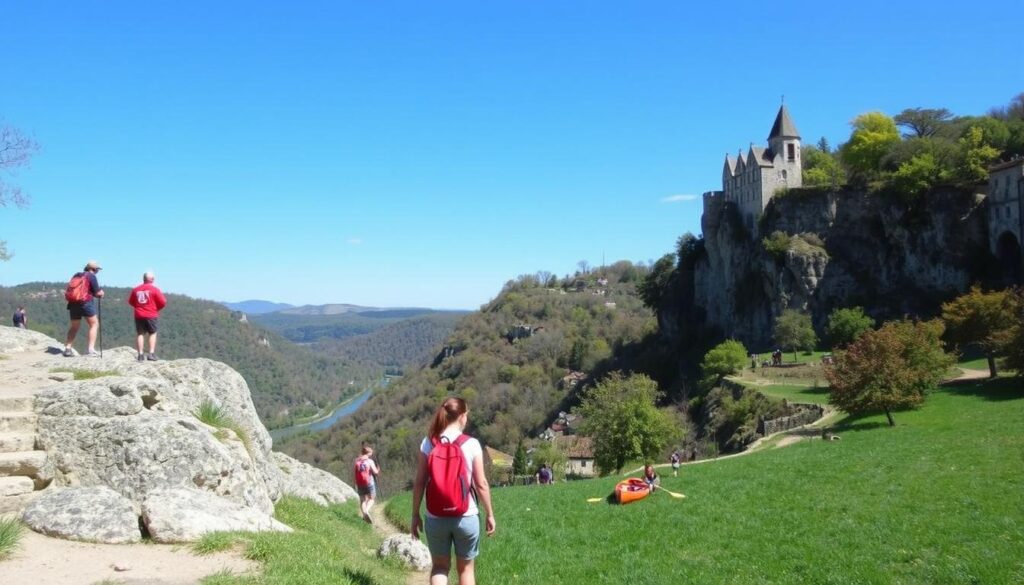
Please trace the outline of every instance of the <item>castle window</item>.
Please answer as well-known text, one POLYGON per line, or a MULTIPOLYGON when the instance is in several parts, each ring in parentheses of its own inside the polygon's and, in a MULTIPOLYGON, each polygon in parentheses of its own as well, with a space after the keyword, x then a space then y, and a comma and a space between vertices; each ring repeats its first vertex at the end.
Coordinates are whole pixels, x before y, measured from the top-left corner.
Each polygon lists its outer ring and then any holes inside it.
POLYGON ((789 162, 795 161, 795 145, 790 142, 787 146, 787 158, 789 162))

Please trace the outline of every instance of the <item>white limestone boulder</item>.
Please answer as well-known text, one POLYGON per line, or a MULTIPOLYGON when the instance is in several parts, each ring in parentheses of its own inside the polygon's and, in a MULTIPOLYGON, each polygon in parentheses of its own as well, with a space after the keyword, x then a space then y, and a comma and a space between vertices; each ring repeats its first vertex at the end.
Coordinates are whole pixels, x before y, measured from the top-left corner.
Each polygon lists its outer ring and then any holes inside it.
POLYGON ((290 528, 267 514, 253 508, 238 504, 205 491, 189 488, 158 489, 150 493, 142 503, 142 519, 153 541, 164 543, 194 542, 207 533, 225 531, 244 531, 251 532, 274 531, 292 532, 290 528))
POLYGON ((137 511, 129 499, 106 487, 86 487, 49 490, 29 504, 22 516, 22 521, 34 531, 50 536, 73 540, 113 544, 138 543, 142 538, 137 511))
POLYGON ((432 560, 428 547, 420 541, 407 534, 393 534, 385 539, 379 548, 378 553, 379 557, 394 557, 400 560, 408 567, 418 570, 426 570, 432 566, 432 560))
POLYGON ((347 484, 331 474, 295 459, 282 453, 272 452, 270 458, 280 490, 283 494, 309 499, 321 505, 337 504, 352 500, 358 499, 358 495, 354 489, 347 484))

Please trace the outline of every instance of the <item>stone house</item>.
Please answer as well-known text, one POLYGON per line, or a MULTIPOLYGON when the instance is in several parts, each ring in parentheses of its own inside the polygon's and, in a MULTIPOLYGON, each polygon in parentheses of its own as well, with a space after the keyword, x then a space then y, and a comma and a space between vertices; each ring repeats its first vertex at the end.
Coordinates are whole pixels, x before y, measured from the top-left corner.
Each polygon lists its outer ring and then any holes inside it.
POLYGON ((592 477, 598 475, 594 466, 593 443, 591 438, 577 435, 565 435, 553 438, 554 443, 567 457, 566 474, 572 476, 592 477))
POLYGON ((1024 159, 1015 159, 989 168, 989 190, 988 194, 989 214, 989 230, 990 250, 999 259, 1009 283, 1021 283, 1024 267, 1022 260, 1022 242, 1024 242, 1024 159))

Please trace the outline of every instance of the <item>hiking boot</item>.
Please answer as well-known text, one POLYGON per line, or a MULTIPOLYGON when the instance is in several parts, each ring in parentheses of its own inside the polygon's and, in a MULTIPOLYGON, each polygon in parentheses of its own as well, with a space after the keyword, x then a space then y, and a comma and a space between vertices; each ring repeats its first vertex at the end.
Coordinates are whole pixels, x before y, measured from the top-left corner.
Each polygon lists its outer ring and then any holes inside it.
POLYGON ((137 361, 140 362, 144 362, 146 359, 145 355, 141 353, 139 353, 137 357, 137 361))
POLYGON ((74 353, 72 349, 70 348, 66 348, 63 352, 63 356, 66 357, 74 357, 74 353))
POLYGON ((147 360, 152 361, 158 361, 158 360, 157 356, 153 353, 150 353, 146 358, 147 360))
POLYGON ((89 349, 86 354, 83 355, 86 357, 100 357, 100 353, 93 349, 89 349))

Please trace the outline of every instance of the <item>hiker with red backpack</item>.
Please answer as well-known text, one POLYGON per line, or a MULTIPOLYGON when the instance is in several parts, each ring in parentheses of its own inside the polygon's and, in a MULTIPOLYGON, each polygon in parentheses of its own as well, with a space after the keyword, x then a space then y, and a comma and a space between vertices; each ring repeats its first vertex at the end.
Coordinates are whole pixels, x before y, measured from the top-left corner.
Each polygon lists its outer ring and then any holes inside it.
POLYGON ((419 538, 420 529, 425 528, 428 547, 432 556, 431 585, 447 585, 451 562, 451 551, 454 546, 460 585, 475 585, 474 560, 479 552, 480 524, 478 505, 484 507, 486 533, 491 536, 496 529, 488 482, 484 472, 483 452, 478 440, 463 433, 468 423, 468 409, 465 401, 459 398, 448 398, 437 411, 430 425, 427 437, 422 441, 418 455, 418 467, 413 489, 413 506, 411 522, 411 536, 419 538), (420 515, 420 508, 425 496, 427 511, 425 526, 420 515))
POLYGON ((68 283, 65 293, 70 319, 70 324, 63 353, 65 357, 74 357, 72 346, 81 324, 81 319, 84 317, 89 327, 87 352, 83 355, 90 357, 97 357, 101 354, 95 350, 96 340, 99 332, 100 324, 98 316, 98 300, 105 295, 98 282, 97 274, 101 269, 99 263, 94 260, 90 260, 81 272, 76 273, 68 283))
POLYGON ((367 523, 372 523, 369 511, 373 507, 376 494, 376 476, 381 472, 372 458, 373 452, 372 446, 364 443, 361 450, 361 454, 354 462, 354 475, 357 491, 361 499, 360 506, 362 517, 367 523))

